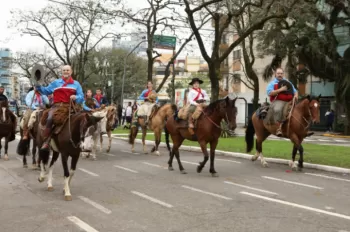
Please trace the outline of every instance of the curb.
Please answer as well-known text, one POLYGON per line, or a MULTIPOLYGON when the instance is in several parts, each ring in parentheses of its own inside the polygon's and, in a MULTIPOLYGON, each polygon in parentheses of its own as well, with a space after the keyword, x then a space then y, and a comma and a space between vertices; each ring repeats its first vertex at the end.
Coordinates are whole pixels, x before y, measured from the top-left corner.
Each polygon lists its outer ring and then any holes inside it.
POLYGON ((350 138, 350 136, 341 135, 329 134, 325 133, 327 134, 323 134, 321 135, 327 137, 340 138, 350 138))
MULTIPOLYGON (((350 169, 332 166, 316 164, 308 163, 304 162, 304 168, 314 169, 319 170, 343 174, 350 174, 350 169)), ((227 156, 229 157, 240 158, 244 159, 251 160, 251 159, 253 155, 242 153, 224 151, 220 150, 216 150, 215 153, 217 155, 227 156)), ((279 164, 289 165, 290 160, 275 158, 269 158, 265 157, 265 160, 268 162, 279 164)), ((201 154, 201 148, 199 147, 190 146, 182 145, 179 150, 195 152, 200 152, 201 154)), ((154 145, 154 141, 146 140, 145 143, 147 145, 154 145)), ((128 140, 128 138, 122 137, 113 137, 113 138, 126 141, 128 140)), ((166 149, 166 143, 162 142, 161 142, 159 146, 160 147, 165 147, 166 149)), ((142 143, 142 139, 135 139, 135 143, 142 143)), ((172 143, 169 144, 172 145, 172 143)), ((260 161, 260 156, 259 159, 260 161)))

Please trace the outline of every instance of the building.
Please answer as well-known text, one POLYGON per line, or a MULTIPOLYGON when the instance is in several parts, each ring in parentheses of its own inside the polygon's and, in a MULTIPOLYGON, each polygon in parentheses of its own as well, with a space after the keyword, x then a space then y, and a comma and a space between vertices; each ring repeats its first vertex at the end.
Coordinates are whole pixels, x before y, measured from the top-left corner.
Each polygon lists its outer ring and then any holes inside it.
MULTIPOLYGON (((131 36, 123 37, 115 37, 112 41, 112 48, 116 48, 123 49, 130 51, 134 49, 141 41, 145 41, 146 35, 142 33, 137 33, 133 34, 133 32, 131 36)), ((146 55, 147 45, 147 43, 145 42, 143 43, 142 43, 134 50, 134 54, 135 53, 142 57, 146 55)))
POLYGON ((25 105, 25 98, 28 92, 28 91, 32 86, 30 81, 29 78, 25 77, 21 77, 19 78, 18 78, 20 93, 19 100, 20 98, 20 103, 21 105, 25 105))
POLYGON ((12 92, 11 75, 11 70, 12 54, 9 48, 0 48, 0 83, 5 89, 5 94, 8 98, 12 98, 12 92))

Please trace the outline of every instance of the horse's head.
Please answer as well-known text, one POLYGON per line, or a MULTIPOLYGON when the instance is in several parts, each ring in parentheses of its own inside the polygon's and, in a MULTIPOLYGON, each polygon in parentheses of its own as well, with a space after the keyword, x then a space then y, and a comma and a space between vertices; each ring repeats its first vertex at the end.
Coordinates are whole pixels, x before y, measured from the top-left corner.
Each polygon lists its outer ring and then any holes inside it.
POLYGON ((313 98, 309 95, 306 97, 309 101, 308 105, 312 122, 313 123, 320 123, 320 102, 319 102, 321 95, 315 98, 315 97, 313 98))
MULTIPOLYGON (((107 107, 107 116, 106 114, 107 127, 113 127, 113 126, 115 122, 116 117, 117 119, 117 107, 113 105, 107 107)), ((103 126, 102 124, 101 126, 103 126)))
POLYGON ((220 102, 220 113, 224 119, 227 124, 229 129, 231 130, 235 130, 237 126, 236 121, 237 112, 237 108, 235 105, 235 103, 237 99, 237 97, 233 99, 231 99, 228 95, 224 100, 220 102))

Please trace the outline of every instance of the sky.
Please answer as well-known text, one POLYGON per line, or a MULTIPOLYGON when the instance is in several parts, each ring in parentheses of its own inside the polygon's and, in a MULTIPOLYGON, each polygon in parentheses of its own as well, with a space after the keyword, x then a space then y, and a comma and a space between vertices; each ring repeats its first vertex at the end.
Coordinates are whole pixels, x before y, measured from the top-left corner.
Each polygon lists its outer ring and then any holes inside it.
MULTIPOLYGON (((43 40, 39 38, 26 35, 22 35, 14 28, 8 28, 8 25, 11 21, 12 16, 10 11, 14 9, 28 10, 32 10, 36 11, 46 6, 50 2, 47 0, 12 0, 10 1, 6 1, 6 4, 2 4, 0 8, 0 48, 9 48, 14 53, 19 52, 33 52, 42 53, 47 50, 48 46, 46 44, 43 40)), ((148 5, 147 0, 127 0, 128 7, 129 7, 135 10, 139 9, 141 7, 147 7, 148 5)), ((196 41, 193 41, 185 52, 180 56, 191 55, 200 55, 196 41)), ((106 40, 100 46, 111 46, 112 42, 111 40, 106 40)), ((123 30, 133 28, 131 25, 125 27, 121 30, 117 25, 116 27, 118 32, 123 32, 123 30)), ((163 51, 164 53, 168 53, 168 51, 163 51)), ((115 30, 112 27, 111 30, 115 30)))

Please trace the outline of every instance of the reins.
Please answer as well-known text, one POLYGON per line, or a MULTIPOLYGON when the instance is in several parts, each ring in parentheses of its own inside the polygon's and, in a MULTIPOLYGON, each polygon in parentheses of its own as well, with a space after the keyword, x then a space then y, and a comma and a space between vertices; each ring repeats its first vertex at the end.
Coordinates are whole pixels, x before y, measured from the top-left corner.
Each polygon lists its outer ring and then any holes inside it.
POLYGON ((305 127, 302 122, 299 121, 301 120, 299 120, 292 114, 296 104, 295 98, 293 98, 292 107, 290 112, 289 113, 288 118, 289 120, 287 129, 287 133, 289 136, 290 123, 291 125, 290 120, 292 116, 297 122, 298 120, 298 123, 304 126, 304 130, 306 131, 309 127, 311 123, 310 121, 311 121, 311 117, 312 117, 310 109, 308 108, 310 119, 310 120, 307 120, 303 115, 302 117, 305 121, 307 124, 305 127))
POLYGON ((72 138, 71 127, 71 111, 73 107, 74 110, 76 114, 76 108, 75 110, 74 104, 72 99, 70 99, 69 111, 68 120, 68 125, 69 123, 68 127, 70 136, 70 141, 74 148, 78 148, 80 146, 81 142, 80 140, 76 145, 74 142, 72 138))

